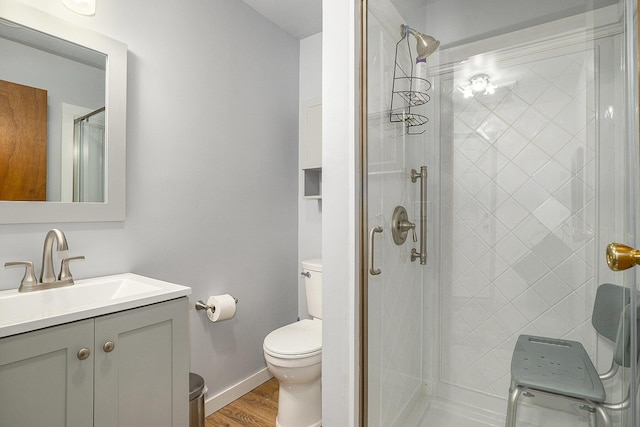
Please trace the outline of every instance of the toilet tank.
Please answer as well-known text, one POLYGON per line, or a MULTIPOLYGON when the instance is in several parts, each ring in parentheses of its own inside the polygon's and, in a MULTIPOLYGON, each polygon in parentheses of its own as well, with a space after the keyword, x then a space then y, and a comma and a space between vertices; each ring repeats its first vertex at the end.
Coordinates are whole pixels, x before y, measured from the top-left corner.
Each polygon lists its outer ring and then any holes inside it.
POLYGON ((302 261, 302 265, 303 273, 305 273, 305 287, 308 312, 312 317, 320 319, 322 318, 322 259, 313 259, 312 260, 302 261))

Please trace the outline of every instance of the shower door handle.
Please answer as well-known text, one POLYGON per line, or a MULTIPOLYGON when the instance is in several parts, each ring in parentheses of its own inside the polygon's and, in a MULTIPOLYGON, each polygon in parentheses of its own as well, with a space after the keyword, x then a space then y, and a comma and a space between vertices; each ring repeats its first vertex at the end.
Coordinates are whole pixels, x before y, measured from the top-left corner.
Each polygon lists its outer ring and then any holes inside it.
POLYGON ((376 226, 371 229, 369 233, 369 273, 372 275, 379 275, 381 272, 381 270, 374 267, 374 241, 375 233, 382 233, 384 229, 380 226, 376 226))

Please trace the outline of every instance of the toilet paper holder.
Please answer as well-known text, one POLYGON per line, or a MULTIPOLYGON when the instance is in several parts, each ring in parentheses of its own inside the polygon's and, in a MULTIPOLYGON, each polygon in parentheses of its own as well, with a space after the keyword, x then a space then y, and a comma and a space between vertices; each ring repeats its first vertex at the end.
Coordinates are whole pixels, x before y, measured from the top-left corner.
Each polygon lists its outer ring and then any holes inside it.
MULTIPOLYGON (((213 313, 215 313, 215 306, 211 306, 206 304, 203 300, 198 300, 195 304, 195 306, 196 310, 200 311, 201 310, 209 310, 213 313)), ((238 303, 238 299, 234 297, 233 298, 236 304, 238 303)))

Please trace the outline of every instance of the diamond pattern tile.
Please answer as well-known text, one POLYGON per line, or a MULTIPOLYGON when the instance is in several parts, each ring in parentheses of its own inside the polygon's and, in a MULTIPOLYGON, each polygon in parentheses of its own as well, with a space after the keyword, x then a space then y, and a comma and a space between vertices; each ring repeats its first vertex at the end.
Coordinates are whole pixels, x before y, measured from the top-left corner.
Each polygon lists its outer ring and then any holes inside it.
POLYGON ((547 88, 537 99, 535 103, 537 108, 542 114, 551 119, 552 119, 559 113, 571 102, 572 98, 563 91, 557 87, 552 85, 547 88))
POLYGON ((528 249, 516 236, 511 233, 509 233, 496 245, 494 250, 504 259, 508 259, 513 262, 528 253, 528 249))
POLYGON ((557 190, 560 186, 569 181, 572 177, 571 171, 560 164, 554 159, 543 166, 533 177, 536 181, 538 183, 548 191, 552 193, 557 190))
POLYGON ((509 127, 509 125, 495 114, 490 113, 488 117, 480 124, 476 130, 477 133, 481 136, 487 141, 492 142, 496 141, 509 127))
POLYGON ((532 253, 548 267, 554 269, 562 262, 567 259, 572 255, 573 251, 556 236, 554 234, 550 234, 532 249, 532 253))
MULTIPOLYGON (((370 97, 370 188, 377 196, 369 199, 370 223, 385 226, 385 232, 376 237, 376 261, 385 277, 370 276, 370 307, 384 308, 382 315, 370 317, 370 341, 384 344, 370 347, 369 393, 372 425, 394 425, 409 400, 423 389, 425 361, 431 351, 439 351, 438 379, 468 390, 504 397, 509 384, 509 362, 516 338, 520 333, 545 334, 579 340, 591 354, 596 351, 590 320, 597 264, 594 231, 600 201, 596 195, 597 168, 596 161, 596 97, 594 55, 588 50, 513 66, 495 65, 517 83, 499 88, 495 94, 465 99, 459 91, 442 90, 426 108, 436 108, 442 118, 439 134, 408 138, 404 126, 388 123, 385 111, 388 107, 395 41, 385 35, 370 47, 377 62, 372 69, 371 83, 382 89, 370 97), (388 228, 391 213, 398 203, 407 207, 411 220, 417 219, 416 186, 407 179, 409 169, 420 165, 414 160, 427 158, 440 164, 439 183, 440 199, 432 203, 439 219, 440 264, 419 268, 409 261, 410 244, 395 246, 388 228), (432 320, 437 323, 440 344, 437 350, 427 349, 427 356, 421 350, 429 346, 432 320), (429 268, 438 268, 440 284, 428 281, 429 268), (439 301, 429 301, 429 291, 439 284, 439 301), (432 319, 434 311, 440 318, 432 319)), ((372 15, 370 25, 380 25, 372 15)))
POLYGON ((511 230, 515 228, 523 219, 527 217, 528 211, 512 198, 510 198, 497 209, 495 213, 496 218, 504 224, 507 228, 511 230))
POLYGON ((480 392, 503 396, 509 381, 509 361, 515 340, 520 333, 538 334, 579 339, 590 352, 595 350, 594 336, 589 327, 595 283, 593 279, 596 252, 593 231, 596 215, 595 111, 594 60, 592 53, 584 52, 536 61, 504 71, 519 77, 515 86, 500 88, 495 99, 488 95, 465 99, 456 95, 451 101, 453 141, 443 140, 441 149, 445 179, 441 212, 443 266, 444 270, 441 297, 442 317, 441 380, 480 392))
POLYGON ((550 156, 555 156, 557 152, 564 148, 564 147, 572 137, 572 135, 556 124, 551 122, 539 133, 536 139, 536 145, 544 151, 550 156))
POLYGON ((512 230, 513 234, 517 236, 528 248, 533 248, 552 232, 547 228, 531 214, 525 220, 520 223, 516 229, 512 230))
POLYGON ((510 160, 505 156, 497 149, 490 147, 476 162, 477 167, 485 173, 489 177, 495 177, 503 167, 507 165, 510 160))
POLYGON ((529 212, 532 212, 546 200, 548 199, 550 195, 548 191, 541 186, 533 179, 530 179, 522 185, 513 195, 513 199, 517 202, 529 212))
POLYGON ((465 155, 470 161, 474 162, 478 160, 485 152, 492 145, 486 139, 474 133, 470 132, 466 135, 464 135, 468 137, 460 144, 459 151, 465 155))
POLYGON ((513 161, 522 171, 531 176, 550 160, 550 156, 534 144, 528 144, 516 157, 513 161))
POLYGON ((529 108, 529 104, 523 100, 510 90, 500 104, 495 108, 494 112, 506 122, 509 123, 513 123, 517 119, 529 108))
POLYGON ((512 193, 516 190, 530 178, 526 173, 522 171, 519 167, 512 163, 507 164, 495 178, 495 182, 503 189, 508 193, 512 193))
POLYGON ((533 212, 534 217, 537 219, 550 230, 555 230, 563 224, 571 215, 571 211, 566 207, 554 198, 550 197, 539 207, 533 212))
POLYGON ((475 265, 484 275, 492 281, 494 281, 504 273, 508 269, 509 265, 496 254, 495 251, 488 251, 478 260, 475 265))
POLYGON ((510 127, 496 143, 495 145, 499 152, 508 158, 512 159, 528 144, 528 140, 521 134, 514 129, 510 127))
POLYGON ((537 294, 541 296, 551 307, 557 304, 569 295, 573 290, 567 285, 552 271, 551 271, 537 282, 533 287, 537 294))
MULTIPOLYGON (((511 125, 517 130, 526 137, 532 139, 549 123, 549 119, 539 112, 534 107, 530 107, 511 125)), ((569 107, 567 110, 570 111, 569 107)))

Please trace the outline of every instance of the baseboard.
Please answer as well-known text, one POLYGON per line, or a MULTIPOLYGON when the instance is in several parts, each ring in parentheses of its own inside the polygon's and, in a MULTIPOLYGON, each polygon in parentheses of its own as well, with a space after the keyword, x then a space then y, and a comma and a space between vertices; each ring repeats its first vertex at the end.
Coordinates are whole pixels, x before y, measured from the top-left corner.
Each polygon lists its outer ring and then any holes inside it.
POLYGON ((211 397, 205 397, 205 416, 208 416, 242 396, 273 377, 266 367, 256 373, 221 392, 211 397))

